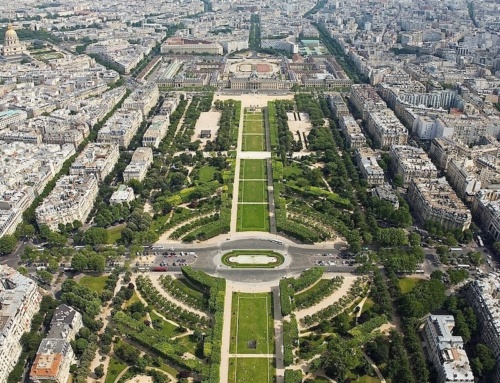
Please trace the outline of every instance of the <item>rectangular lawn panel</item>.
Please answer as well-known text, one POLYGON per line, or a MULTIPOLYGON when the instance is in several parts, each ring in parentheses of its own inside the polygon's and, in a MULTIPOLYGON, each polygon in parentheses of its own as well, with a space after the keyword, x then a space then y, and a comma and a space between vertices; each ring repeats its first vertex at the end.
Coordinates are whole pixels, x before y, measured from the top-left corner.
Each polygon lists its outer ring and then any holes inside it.
POLYGON ((244 134, 249 133, 260 133, 260 134, 264 133, 264 129, 263 122, 261 121, 254 121, 250 120, 252 121, 245 121, 244 124, 244 128, 243 132, 244 134))
POLYGON ((98 277, 90 276, 87 275, 82 277, 78 283, 98 293, 99 294, 101 294, 104 289, 106 281, 109 278, 106 276, 96 276, 98 277))
POLYGON ((240 167, 240 179, 266 179, 266 161, 258 159, 242 159, 240 167))
POLYGON ((272 293, 266 293, 254 294, 234 293, 232 301, 231 340, 230 353, 241 354, 274 354, 274 332, 272 302, 272 293))
POLYGON ((248 135, 243 135, 243 151, 263 151, 264 149, 264 135, 250 135, 246 134, 248 135))
POLYGON ((239 231, 269 231, 269 213, 267 204, 238 204, 237 229, 239 231))
POLYGON ((265 358, 229 358, 229 370, 228 383, 275 383, 275 370, 273 364, 273 359, 265 358))
POLYGON ((240 181, 239 190, 239 202, 247 202, 245 203, 253 202, 257 203, 262 202, 267 202, 267 192, 266 188, 267 184, 265 181, 240 181))

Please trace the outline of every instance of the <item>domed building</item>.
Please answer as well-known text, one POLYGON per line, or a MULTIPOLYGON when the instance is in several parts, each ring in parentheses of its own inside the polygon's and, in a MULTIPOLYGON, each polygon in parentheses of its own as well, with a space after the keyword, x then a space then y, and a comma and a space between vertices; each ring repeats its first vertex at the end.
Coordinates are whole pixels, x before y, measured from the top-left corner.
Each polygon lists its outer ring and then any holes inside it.
POLYGON ((26 48, 24 44, 20 43, 19 39, 16 32, 11 24, 9 24, 6 31, 5 36, 4 45, 2 48, 2 56, 6 57, 13 56, 20 56, 26 52, 26 48))

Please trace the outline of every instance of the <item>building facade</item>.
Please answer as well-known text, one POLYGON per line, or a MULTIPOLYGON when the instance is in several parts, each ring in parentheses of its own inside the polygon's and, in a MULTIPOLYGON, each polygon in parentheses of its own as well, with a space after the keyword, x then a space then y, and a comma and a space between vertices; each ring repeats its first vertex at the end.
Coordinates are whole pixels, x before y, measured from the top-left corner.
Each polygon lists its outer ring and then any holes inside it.
POLYGON ((420 179, 415 179, 410 182, 408 189, 408 199, 410 205, 422 222, 430 221, 440 223, 444 228, 453 230, 458 229, 463 231, 469 228, 472 217, 470 212, 460 200, 444 178, 439 179, 428 180, 420 179))
POLYGON ((6 383, 8 376, 17 363, 22 350, 20 339, 23 334, 30 331, 31 323, 32 318, 39 310, 42 297, 35 282, 32 279, 25 277, 12 268, 4 265, 0 265, 0 383, 6 383))
POLYGON ((437 373, 437 378, 436 383, 474 383, 474 378, 467 355, 464 349, 464 343, 462 337, 451 334, 455 324, 453 316, 449 315, 430 315, 426 320, 422 333, 426 353, 429 360, 433 365, 437 373))

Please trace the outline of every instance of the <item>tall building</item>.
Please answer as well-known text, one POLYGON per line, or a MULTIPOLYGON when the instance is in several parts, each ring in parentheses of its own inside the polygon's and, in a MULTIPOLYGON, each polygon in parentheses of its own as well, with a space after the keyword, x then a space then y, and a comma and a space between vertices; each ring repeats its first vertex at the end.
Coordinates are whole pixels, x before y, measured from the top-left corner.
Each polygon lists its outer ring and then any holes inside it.
POLYGON ((464 345, 462 337, 453 335, 452 330, 455 325, 454 317, 450 315, 431 315, 426 320, 422 334, 427 355, 437 372, 437 378, 436 383, 474 383, 474 377, 472 373, 467 355, 464 349, 464 345))
POLYGON ((30 330, 32 317, 39 311, 41 296, 35 282, 29 278, 25 277, 12 268, 4 265, 0 265, 0 383, 6 383, 9 374, 15 366, 22 351, 20 339, 22 335, 30 330))

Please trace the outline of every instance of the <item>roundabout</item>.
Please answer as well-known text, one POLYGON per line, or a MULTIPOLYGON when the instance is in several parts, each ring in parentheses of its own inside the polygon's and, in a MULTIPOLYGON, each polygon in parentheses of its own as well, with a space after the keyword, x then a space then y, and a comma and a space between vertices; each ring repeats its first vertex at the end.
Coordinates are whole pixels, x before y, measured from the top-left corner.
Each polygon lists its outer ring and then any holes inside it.
POLYGON ((258 268, 260 269, 265 268, 267 269, 276 268, 284 264, 286 260, 285 256, 277 252, 268 250, 234 250, 226 253, 221 256, 220 264, 232 268, 258 268))

